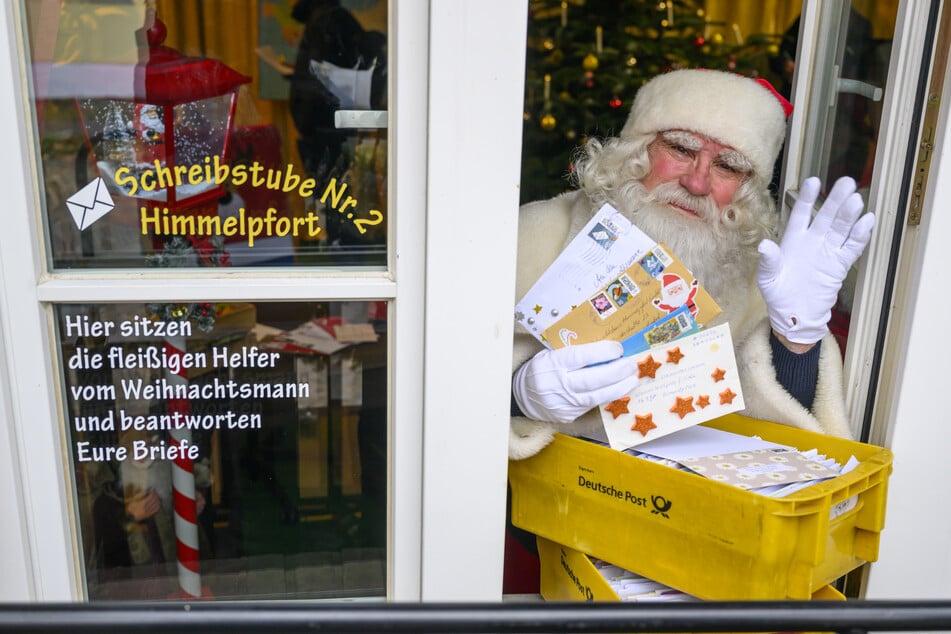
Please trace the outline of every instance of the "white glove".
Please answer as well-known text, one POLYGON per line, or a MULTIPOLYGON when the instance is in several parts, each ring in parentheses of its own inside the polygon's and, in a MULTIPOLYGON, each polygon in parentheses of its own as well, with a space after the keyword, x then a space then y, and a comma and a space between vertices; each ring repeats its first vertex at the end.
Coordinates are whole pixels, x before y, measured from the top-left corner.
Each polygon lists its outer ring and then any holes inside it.
POLYGON ((555 350, 542 350, 518 369, 513 377, 513 394, 520 409, 526 416, 535 420, 568 424, 592 408, 628 395, 639 383, 636 360, 632 357, 622 358, 623 346, 617 341, 600 341, 594 343, 575 345, 555 350))
POLYGON ((803 181, 797 201, 793 208, 780 245, 770 240, 763 240, 757 248, 761 255, 756 280, 765 301, 772 328, 792 342, 803 344, 816 343, 829 332, 828 324, 842 284, 849 270, 868 244, 875 221, 873 213, 861 214, 864 204, 853 179, 846 177, 838 179, 811 224, 811 213, 820 188, 820 180, 814 176, 803 181))

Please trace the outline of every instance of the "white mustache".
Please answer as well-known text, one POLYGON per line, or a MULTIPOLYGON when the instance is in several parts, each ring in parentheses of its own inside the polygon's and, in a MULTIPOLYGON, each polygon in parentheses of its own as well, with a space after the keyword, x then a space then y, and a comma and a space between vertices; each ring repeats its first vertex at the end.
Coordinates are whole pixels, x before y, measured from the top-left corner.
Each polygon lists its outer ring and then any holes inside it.
POLYGON ((677 183, 662 183, 646 194, 648 199, 658 203, 671 204, 694 211, 701 219, 709 219, 716 218, 719 213, 719 208, 710 196, 698 196, 690 194, 677 183))

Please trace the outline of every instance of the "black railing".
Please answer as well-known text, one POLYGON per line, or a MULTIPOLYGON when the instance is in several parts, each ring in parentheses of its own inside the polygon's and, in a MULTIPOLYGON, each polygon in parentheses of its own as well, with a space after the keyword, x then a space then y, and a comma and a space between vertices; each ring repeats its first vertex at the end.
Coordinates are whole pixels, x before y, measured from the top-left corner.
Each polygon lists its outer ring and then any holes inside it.
POLYGON ((308 603, 292 602, 232 603, 150 603, 0 604, 0 632, 34 633, 43 632, 227 632, 231 634, 250 632, 286 633, 297 632, 503 633, 620 632, 833 632, 853 634, 892 631, 951 631, 951 601, 853 601, 839 602, 798 602, 776 601, 679 603, 675 604, 563 603, 438 604, 398 603, 308 603))

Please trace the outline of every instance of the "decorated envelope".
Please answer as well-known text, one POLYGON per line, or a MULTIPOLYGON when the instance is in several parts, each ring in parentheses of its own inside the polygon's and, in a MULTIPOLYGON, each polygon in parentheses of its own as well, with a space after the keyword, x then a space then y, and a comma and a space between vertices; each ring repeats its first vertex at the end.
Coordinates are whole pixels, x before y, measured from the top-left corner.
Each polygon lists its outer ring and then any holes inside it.
POLYGON ((768 486, 826 479, 837 477, 838 472, 816 461, 808 455, 791 448, 773 449, 760 449, 724 454, 687 458, 679 460, 683 466, 705 477, 745 489, 755 489, 768 486))
POLYGON ((526 330, 544 343, 540 335, 553 323, 615 279, 657 244, 609 204, 605 204, 569 244, 516 305, 516 320, 526 330))
POLYGON ((728 324, 724 324, 635 354, 641 380, 636 389, 627 396, 600 407, 603 424, 610 446, 618 450, 623 450, 709 420, 745 408, 728 324))
MULTIPOLYGON (((541 339, 553 348, 608 339, 622 341, 654 325, 665 323, 672 328, 690 329, 689 320, 703 327, 721 312, 719 306, 678 258, 663 244, 657 244, 622 273, 611 279, 543 332, 541 339), (690 314, 678 320, 663 320, 686 307, 690 314)), ((665 339, 650 342, 668 341, 684 333, 667 332, 665 339)), ((659 329, 656 335, 664 335, 659 329)))

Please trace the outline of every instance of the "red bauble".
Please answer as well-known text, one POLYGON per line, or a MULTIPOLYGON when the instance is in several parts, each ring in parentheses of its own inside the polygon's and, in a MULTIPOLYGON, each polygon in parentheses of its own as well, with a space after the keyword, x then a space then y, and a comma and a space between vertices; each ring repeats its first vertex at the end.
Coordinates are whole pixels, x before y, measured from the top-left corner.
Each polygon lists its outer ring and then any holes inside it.
POLYGON ((705 42, 705 38, 702 36, 697 36, 694 41, 694 45, 698 47, 702 46, 705 42))
POLYGON ((619 97, 614 97, 609 101, 609 105, 612 109, 616 109, 620 107, 622 105, 622 101, 619 97))

